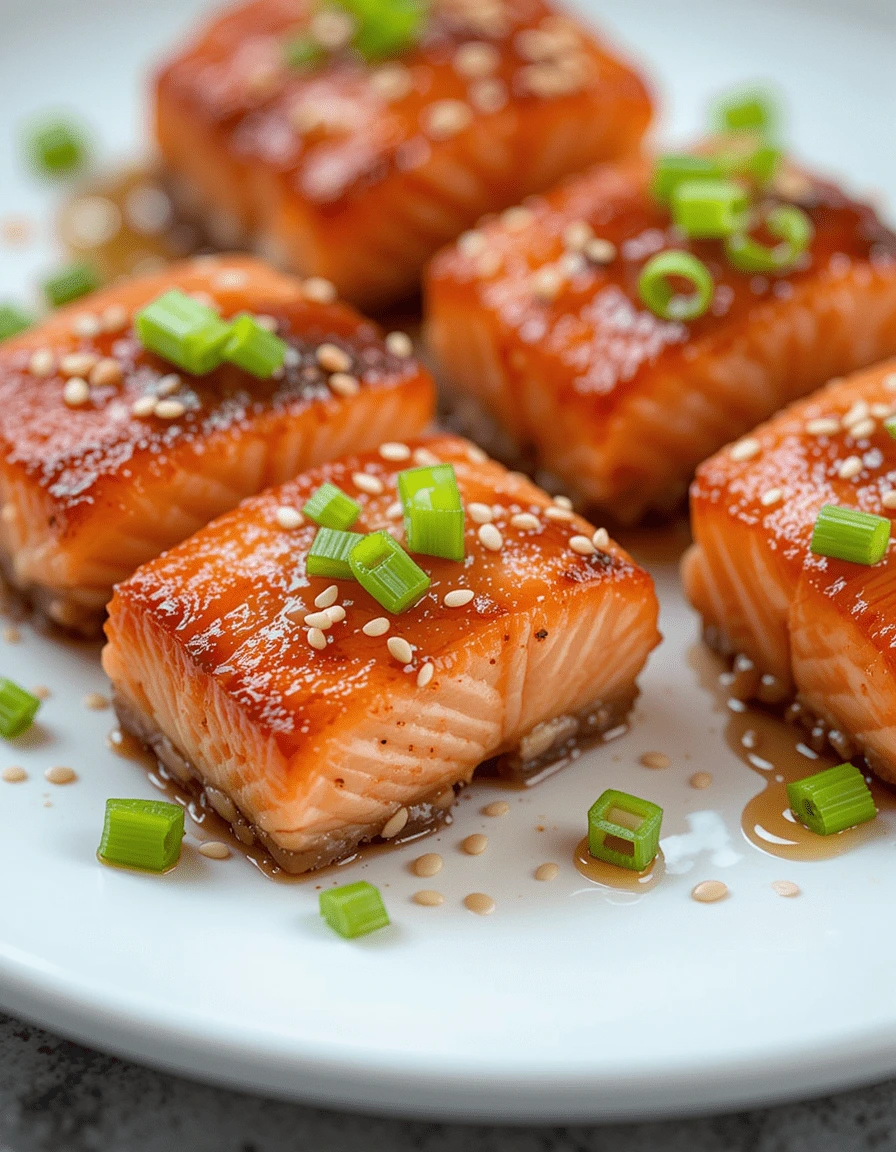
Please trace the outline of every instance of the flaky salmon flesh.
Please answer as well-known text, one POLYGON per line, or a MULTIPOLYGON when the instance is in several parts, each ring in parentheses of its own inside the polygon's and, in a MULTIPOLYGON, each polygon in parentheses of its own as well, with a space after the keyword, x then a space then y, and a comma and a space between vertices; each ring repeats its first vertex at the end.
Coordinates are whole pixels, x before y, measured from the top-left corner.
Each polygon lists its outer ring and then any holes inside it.
POLYGON ((300 872, 343 859, 363 842, 430 826, 447 813, 456 791, 483 761, 504 755, 533 763, 575 733, 595 733, 619 723, 634 698, 636 677, 659 638, 653 581, 623 551, 588 523, 460 438, 442 436, 341 459, 247 501, 120 584, 110 605, 103 665, 113 683, 121 722, 152 746, 171 773, 196 782, 246 843, 259 842, 289 871, 300 872), (437 461, 453 463, 466 512, 465 561, 415 557, 433 581, 422 600, 402 614, 390 616, 358 583, 307 577, 305 561, 317 528, 308 520, 292 530, 279 527, 278 508, 299 509, 324 480, 335 484, 362 506, 354 531, 387 530, 404 540, 395 482, 401 469, 437 461))
POLYGON ((158 73, 155 86, 155 133, 181 205, 200 216, 217 242, 227 247, 248 245, 283 267, 332 280, 346 298, 365 308, 382 308, 415 290, 428 257, 487 212, 499 210, 595 162, 636 153, 653 109, 641 76, 572 17, 541 0, 437 0, 430 5, 420 41, 394 57, 367 63, 339 38, 332 11, 321 14, 313 0, 254 0, 217 14, 158 73), (290 68, 288 46, 300 38, 331 45, 310 68, 290 68))
POLYGON ((810 217, 815 231, 807 259, 791 274, 769 277, 737 272, 725 255, 722 240, 690 240, 672 227, 670 213, 649 192, 650 168, 646 163, 599 167, 465 235, 433 260, 426 284, 427 333, 458 410, 493 431, 495 449, 559 479, 565 489, 621 522, 633 522, 652 511, 667 512, 681 504, 696 464, 791 401, 820 387, 826 380, 896 354, 896 240, 870 208, 851 199, 831 184, 788 168, 771 191, 769 205, 797 202, 810 217), (660 319, 639 300, 638 279, 648 259, 665 249, 686 249, 702 259, 717 286, 710 310, 689 324, 660 319))
POLYGON ((0 345, 0 554, 8 576, 58 624, 84 632, 98 631, 115 582, 253 493, 345 452, 373 447, 389 435, 416 435, 430 422, 435 398, 431 378, 407 352, 407 338, 385 340, 376 327, 344 304, 320 302, 321 285, 284 276, 250 257, 203 257, 109 288, 53 314, 45 323, 0 345), (289 346, 285 368, 275 379, 261 380, 228 363, 203 378, 180 373, 140 344, 132 323, 137 310, 174 287, 199 296, 227 318, 246 311, 266 318, 289 346))
POLYGON ((837 381, 788 409, 703 464, 690 490, 695 543, 682 564, 687 595, 704 619, 709 640, 723 652, 746 655, 756 668, 754 689, 761 699, 798 699, 793 713, 816 725, 845 759, 858 750, 881 777, 896 783, 896 536, 880 564, 867 566, 812 554, 809 546, 818 509, 829 503, 893 519, 896 515, 896 442, 883 423, 896 414, 896 360, 875 368, 837 381))

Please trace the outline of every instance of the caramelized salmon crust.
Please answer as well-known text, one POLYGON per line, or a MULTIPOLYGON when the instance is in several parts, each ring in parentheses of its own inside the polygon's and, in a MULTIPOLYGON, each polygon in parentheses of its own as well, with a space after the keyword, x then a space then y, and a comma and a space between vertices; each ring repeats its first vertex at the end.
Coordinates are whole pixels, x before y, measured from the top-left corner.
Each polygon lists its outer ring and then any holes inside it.
POLYGON ((825 503, 854 508, 893 520, 896 515, 896 442, 883 425, 886 418, 896 416, 896 361, 838 381, 792 407, 701 466, 690 493, 695 544, 682 562, 686 593, 703 618, 709 641, 723 652, 748 657, 740 663, 759 699, 797 699, 791 713, 846 759, 860 751, 879 776, 896 783, 896 538, 879 564, 866 566, 814 555, 809 546, 817 513, 825 503))
POLYGON ((155 749, 167 768, 185 783, 194 778, 244 841, 258 840, 289 871, 300 872, 341 860, 368 840, 426 826, 449 811, 456 786, 469 781, 478 764, 504 755, 541 763, 552 745, 618 724, 634 698, 636 677, 658 639, 656 599, 651 579, 613 542, 588 545, 595 530, 522 477, 504 470, 463 439, 445 436, 333 462, 246 502, 119 584, 109 610, 103 664, 115 688, 121 723, 155 749), (400 616, 390 616, 355 582, 307 577, 304 563, 317 528, 307 520, 291 531, 278 526, 277 508, 299 508, 324 480, 336 484, 362 506, 354 531, 387 529, 403 540, 402 520, 395 510, 397 473, 404 468, 437 460, 453 463, 464 505, 486 505, 493 518, 487 530, 467 516, 465 561, 416 557, 433 582, 421 601, 400 616), (446 595, 462 589, 474 595, 457 605, 446 595), (327 605, 333 622, 320 618, 327 605))
POLYGON ((348 46, 340 46, 330 13, 320 14, 315 0, 253 0, 217 15, 158 74, 155 89, 156 136, 182 206, 200 216, 216 241, 227 247, 249 244, 283 267, 333 280, 345 297, 366 308, 382 307, 416 289, 423 265, 435 251, 489 211, 500 210, 590 164, 636 153, 651 116, 651 101, 641 77, 570 17, 541 0, 434 0, 419 42, 395 58, 368 64, 348 46), (310 44, 330 44, 314 67, 289 68, 288 45, 304 35, 310 44))
POLYGON ((42 325, 0 346, 0 560, 11 582, 30 596, 56 624, 87 633, 99 632, 113 584, 249 495, 345 452, 373 447, 389 435, 416 435, 430 422, 435 397, 431 379, 413 358, 392 352, 374 325, 346 306, 308 300, 302 283, 248 257, 204 257, 109 288, 58 312, 42 325), (141 345, 132 326, 134 313, 172 287, 199 294, 227 319, 243 311, 263 316, 289 345, 286 366, 274 379, 261 380, 227 363, 203 378, 180 373, 141 345))
POLYGON ((815 232, 807 257, 793 273, 772 277, 740 273, 730 263, 719 240, 689 240, 672 227, 670 214, 651 196, 647 163, 600 167, 574 178, 543 198, 530 198, 524 210, 486 222, 435 257, 426 282, 426 329, 461 426, 508 461, 557 478, 564 488, 623 522, 678 508, 697 463, 786 404, 822 385, 826 380, 896 353, 896 236, 884 228, 870 207, 853 201, 831 184, 788 168, 768 195, 766 205, 797 202, 810 216, 815 232), (689 249, 708 266, 717 287, 708 313, 689 323, 662 321, 642 304, 636 285, 646 262, 660 250, 689 249))

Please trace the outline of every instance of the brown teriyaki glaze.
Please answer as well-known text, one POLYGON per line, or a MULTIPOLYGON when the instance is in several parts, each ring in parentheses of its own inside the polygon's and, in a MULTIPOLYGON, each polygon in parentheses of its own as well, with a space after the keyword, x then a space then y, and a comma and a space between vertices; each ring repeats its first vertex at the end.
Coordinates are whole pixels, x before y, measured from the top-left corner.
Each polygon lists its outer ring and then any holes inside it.
POLYGON ((607 863, 593 857, 589 852, 587 835, 576 846, 573 856, 573 861, 579 873, 592 882, 601 886, 619 890, 643 893, 654 887, 663 879, 665 872, 664 858, 661 850, 645 871, 638 872, 607 863))

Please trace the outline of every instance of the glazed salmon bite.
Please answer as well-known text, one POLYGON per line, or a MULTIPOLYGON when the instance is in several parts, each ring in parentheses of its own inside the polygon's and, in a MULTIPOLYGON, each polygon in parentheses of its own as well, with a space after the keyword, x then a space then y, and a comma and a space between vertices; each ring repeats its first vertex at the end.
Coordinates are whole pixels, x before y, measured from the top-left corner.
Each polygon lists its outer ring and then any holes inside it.
POLYGON ((375 326, 345 305, 320 302, 320 285, 287 277, 248 257, 205 257, 111 287, 58 312, 41 325, 0 345, 0 554, 7 576, 58 624, 87 633, 98 631, 115 582, 248 496, 346 451, 374 446, 388 436, 418 434, 432 418, 434 396, 431 378, 411 357, 408 337, 397 333, 384 339, 375 326), (151 302, 171 290, 198 296, 227 319, 246 312, 277 332, 286 345, 284 366, 270 379, 260 379, 230 362, 202 375, 190 375, 144 347, 134 330, 135 316, 151 302))
POLYGON ((443 435, 423 442, 384 444, 380 450, 330 463, 243 504, 119 584, 110 608, 103 665, 113 683, 121 725, 151 746, 167 770, 225 817, 245 843, 261 843, 287 871, 300 872, 343 859, 365 841, 418 831, 439 822, 480 763, 497 757, 500 770, 523 776, 553 760, 576 740, 617 726, 633 704, 636 677, 658 639, 656 598, 651 579, 618 547, 581 518, 560 507, 532 483, 488 460, 468 441, 443 435), (400 614, 387 612, 359 582, 306 574, 309 551, 318 529, 309 519, 284 529, 279 509, 299 509, 327 481, 361 507, 353 533, 386 530, 404 541, 397 480, 403 469, 452 464, 466 515, 465 560, 413 555, 431 581, 421 599, 400 614))
POLYGON ((440 0, 419 7, 420 19, 386 43, 369 44, 369 32, 350 4, 322 11, 309 0, 257 0, 225 10, 198 31, 190 45, 160 68, 155 88, 156 136, 180 203, 201 216, 216 242, 226 247, 248 245, 284 267, 333 280, 344 297, 365 308, 380 308, 416 290, 425 260, 486 212, 499 210, 592 163, 635 153, 651 117, 651 102, 642 78, 572 17, 542 0, 440 0))

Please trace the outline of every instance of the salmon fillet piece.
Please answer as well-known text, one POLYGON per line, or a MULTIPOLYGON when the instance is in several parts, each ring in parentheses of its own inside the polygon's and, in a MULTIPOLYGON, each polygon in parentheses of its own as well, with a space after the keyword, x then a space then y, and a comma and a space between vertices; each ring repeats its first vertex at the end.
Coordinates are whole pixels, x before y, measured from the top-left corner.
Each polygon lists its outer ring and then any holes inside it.
POLYGON ((542 0, 437 0, 431 5, 421 41, 400 56, 369 65, 349 49, 330 52, 320 64, 304 71, 287 67, 283 48, 293 37, 316 29, 312 0, 252 0, 217 15, 159 70, 155 84, 155 133, 181 203, 202 216, 215 239, 224 246, 249 245, 287 269, 331 279, 346 298, 367 309, 381 308, 416 290, 424 264, 436 250, 490 211, 500 210, 590 164, 635 153, 652 115, 651 100, 641 76, 570 16, 542 0))
POLYGON ((745 654, 756 667, 756 691, 760 698, 798 698, 793 715, 819 730, 845 758, 860 750, 876 773, 896 782, 896 541, 877 566, 865 566, 812 554, 809 543, 819 508, 832 503, 892 519, 896 516, 896 440, 885 431, 884 420, 896 413, 896 360, 838 381, 786 410, 700 467, 690 493, 695 543, 682 561, 686 594, 702 616, 710 642, 723 652, 745 654))
POLYGON ((387 435, 417 435, 430 421, 435 397, 431 377, 410 357, 391 353, 376 327, 347 306, 308 300, 301 282, 248 257, 204 257, 110 287, 53 314, 43 325, 0 345, 0 557, 10 580, 61 626, 88 633, 98 632, 114 583, 246 497, 346 451, 373 447, 387 435), (260 380, 229 363, 202 377, 172 373, 172 365, 142 347, 133 328, 133 315, 146 304, 171 288, 202 294, 226 319, 245 311, 265 316, 291 348, 284 371, 274 380, 260 380), (357 382, 327 373, 316 361, 317 349, 325 342, 339 348, 357 382), (137 413, 152 395, 165 399, 164 416, 137 413), (89 381, 88 395, 66 399, 71 378, 89 381))
POLYGON ((427 335, 457 406, 485 422, 474 436, 485 444, 485 428, 500 429, 500 453, 558 478, 566 489, 622 522, 634 522, 650 511, 668 512, 682 501, 696 465, 721 446, 829 379, 896 353, 896 237, 882 226, 872 209, 849 198, 831 184, 790 170, 768 203, 799 201, 816 229, 809 260, 792 274, 772 278, 738 272, 727 259, 720 240, 689 240, 672 228, 669 211, 651 196, 646 162, 600 167, 572 179, 547 196, 528 200, 525 213, 489 221, 435 257, 425 283, 427 335), (637 285, 642 268, 652 255, 669 248, 690 250, 708 266, 717 285, 711 308, 689 324, 662 320, 640 302, 637 285), (608 243, 581 251, 589 236, 608 243))
POLYGON ((586 555, 569 546, 574 536, 592 536, 593 526, 558 506, 527 480, 488 460, 466 440, 444 436, 385 450, 388 457, 410 450, 404 463, 371 452, 327 464, 246 502, 119 584, 110 607, 103 664, 114 686, 120 718, 184 783, 193 778, 245 843, 260 842, 291 873, 342 860, 360 844, 398 830, 417 831, 439 820, 480 763, 503 755, 525 772, 574 734, 598 733, 619 723, 634 699, 636 677, 658 639, 656 598, 650 577, 611 541, 586 555), (317 529, 309 522, 291 531, 277 526, 277 507, 299 507, 323 481, 333 482, 362 506, 355 532, 387 528, 403 541, 402 523, 394 511, 397 474, 407 466, 436 460, 453 463, 463 503, 490 506, 501 541, 496 551, 484 546, 478 525, 467 515, 465 562, 415 556, 433 582, 421 601, 401 615, 390 616, 354 581, 336 582, 345 617, 327 630, 324 649, 313 648, 304 619, 333 580, 307 577, 305 559, 317 529), (392 655, 386 643, 397 636, 411 644, 411 662, 392 655), (444 604, 447 592, 467 588, 475 597, 459 607, 444 604), (367 636, 363 626, 385 616, 388 633, 367 636))

